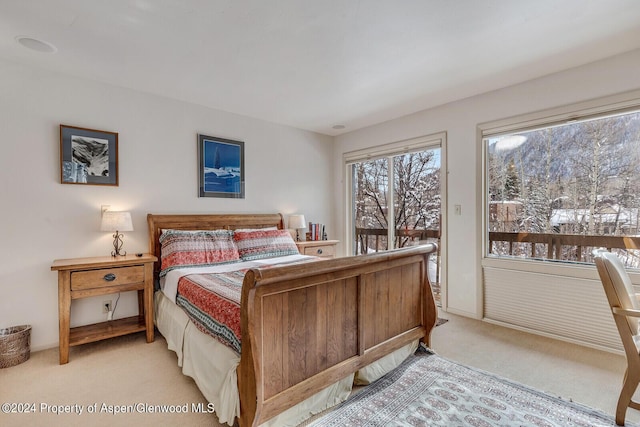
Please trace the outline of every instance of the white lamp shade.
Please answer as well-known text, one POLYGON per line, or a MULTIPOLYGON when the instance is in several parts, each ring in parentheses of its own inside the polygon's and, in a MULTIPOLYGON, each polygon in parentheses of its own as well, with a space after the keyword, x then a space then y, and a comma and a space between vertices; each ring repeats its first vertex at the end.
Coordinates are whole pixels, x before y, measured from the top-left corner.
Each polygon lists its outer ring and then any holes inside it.
POLYGON ((297 215, 290 215, 288 224, 290 229, 300 229, 305 228, 307 227, 304 215, 299 214, 297 215))
POLYGON ((101 227, 101 231, 134 231, 130 212, 118 211, 105 211, 102 216, 101 227))

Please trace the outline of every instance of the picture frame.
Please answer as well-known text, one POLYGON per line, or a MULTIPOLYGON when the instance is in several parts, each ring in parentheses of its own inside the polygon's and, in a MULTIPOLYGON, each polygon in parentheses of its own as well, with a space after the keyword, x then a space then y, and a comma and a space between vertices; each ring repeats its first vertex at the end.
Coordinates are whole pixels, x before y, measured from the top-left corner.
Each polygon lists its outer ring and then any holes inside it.
POLYGON ((62 184, 73 184, 119 186, 118 170, 118 133, 72 126, 60 124, 60 179, 62 184))
POLYGON ((198 134, 199 192, 199 197, 212 197, 245 199, 244 141, 240 141, 198 134))

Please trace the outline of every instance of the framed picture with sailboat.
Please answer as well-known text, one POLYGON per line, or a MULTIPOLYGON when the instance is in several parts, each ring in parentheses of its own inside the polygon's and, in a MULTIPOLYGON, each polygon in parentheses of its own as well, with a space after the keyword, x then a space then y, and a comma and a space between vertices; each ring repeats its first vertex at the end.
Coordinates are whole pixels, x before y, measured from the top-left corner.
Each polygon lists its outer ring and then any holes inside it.
POLYGON ((244 142, 199 134, 198 139, 199 174, 199 197, 244 198, 245 192, 244 149, 244 142))

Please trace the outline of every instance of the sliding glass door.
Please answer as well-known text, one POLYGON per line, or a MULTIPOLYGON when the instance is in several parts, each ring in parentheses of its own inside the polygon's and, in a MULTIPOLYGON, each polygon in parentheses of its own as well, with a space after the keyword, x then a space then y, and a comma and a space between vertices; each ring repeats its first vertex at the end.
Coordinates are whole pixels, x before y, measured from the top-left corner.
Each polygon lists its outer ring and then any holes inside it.
MULTIPOLYGON (((400 248, 430 242, 440 242, 441 232, 441 223, 442 185, 441 181, 442 137, 426 138, 346 154, 345 161, 350 189, 348 196, 350 209, 348 217, 348 227, 350 238, 347 247, 352 254, 357 255, 400 248)), ((439 255, 431 267, 430 277, 439 294, 439 255)))

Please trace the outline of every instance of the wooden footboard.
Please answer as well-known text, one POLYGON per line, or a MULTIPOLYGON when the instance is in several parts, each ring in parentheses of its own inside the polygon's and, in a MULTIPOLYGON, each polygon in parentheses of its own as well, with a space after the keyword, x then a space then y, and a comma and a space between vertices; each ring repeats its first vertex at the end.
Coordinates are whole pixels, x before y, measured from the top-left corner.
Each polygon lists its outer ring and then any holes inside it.
MULTIPOLYGON (((436 245, 431 244, 399 250, 302 264, 251 270, 246 274, 242 288, 241 317, 242 348, 240 365, 237 370, 241 409, 240 423, 241 427, 258 425, 363 367, 416 339, 420 339, 429 345, 430 334, 437 318, 436 308, 427 273, 429 254, 436 252, 436 245)), ((149 251, 161 260, 159 237, 163 229, 191 230, 284 227, 281 214, 161 215, 149 214, 147 218, 149 229, 149 251)), ((160 261, 153 267, 156 279, 160 268, 160 261)))
POLYGON ((256 426, 339 380, 416 339, 420 339, 429 345, 430 333, 436 322, 437 312, 427 273, 428 255, 436 251, 436 245, 428 245, 363 256, 357 256, 284 267, 250 270, 245 276, 242 293, 242 352, 238 376, 241 405, 240 426, 256 426))

